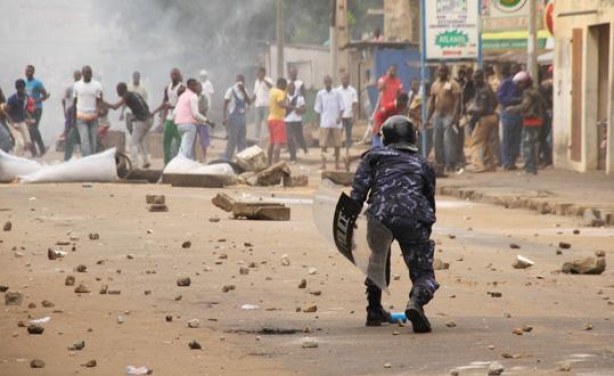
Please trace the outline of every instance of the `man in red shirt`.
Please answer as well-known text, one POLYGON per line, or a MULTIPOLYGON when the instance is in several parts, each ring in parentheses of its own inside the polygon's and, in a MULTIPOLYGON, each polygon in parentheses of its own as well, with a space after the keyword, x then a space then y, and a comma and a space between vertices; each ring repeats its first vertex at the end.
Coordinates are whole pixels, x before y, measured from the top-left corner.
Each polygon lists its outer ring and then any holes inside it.
POLYGON ((377 108, 380 109, 386 105, 391 103, 395 101, 399 95, 403 92, 404 87, 402 82, 397 76, 397 65, 391 65, 385 75, 381 77, 378 81, 379 99, 377 108))
POLYGON ((402 92, 396 96, 396 99, 381 106, 374 115, 373 124, 373 128, 372 147, 382 147, 383 145, 379 134, 382 126, 388 118, 397 115, 406 115, 408 112, 409 96, 405 93, 402 92))

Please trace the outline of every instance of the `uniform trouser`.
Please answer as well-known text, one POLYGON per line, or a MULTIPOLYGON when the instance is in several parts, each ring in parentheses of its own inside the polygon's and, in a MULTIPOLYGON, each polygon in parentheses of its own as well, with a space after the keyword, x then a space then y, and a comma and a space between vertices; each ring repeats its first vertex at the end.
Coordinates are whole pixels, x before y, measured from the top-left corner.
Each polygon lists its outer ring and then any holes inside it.
POLYGON ((79 133, 81 149, 81 153, 83 157, 91 155, 96 153, 97 147, 97 136, 98 120, 81 120, 77 119, 76 123, 76 127, 79 133))
POLYGON ((526 172, 531 173, 537 173, 537 163, 539 156, 539 136, 540 138, 541 127, 537 126, 524 126, 522 130, 522 143, 524 164, 524 168, 526 172))
POLYGON ((353 119, 351 118, 343 118, 342 121, 343 126, 345 134, 345 136, 344 147, 349 149, 352 145, 352 139, 353 119))
POLYGON ((13 136, 15 142, 14 151, 15 155, 20 156, 24 156, 26 147, 31 144, 30 135, 27 126, 26 122, 15 123, 9 124, 9 129, 13 136))
POLYGON ((78 131, 75 127, 71 127, 66 135, 66 142, 64 154, 64 160, 67 161, 72 158, 75 146, 80 143, 80 139, 78 131))
POLYGON ((166 165, 177 155, 181 141, 181 137, 179 134, 176 124, 171 120, 166 119, 164 123, 163 137, 163 141, 164 163, 166 165))
POLYGON ((269 112, 269 108, 265 106, 259 106, 255 108, 255 127, 254 132, 255 132, 254 136, 256 140, 260 140, 261 135, 261 131, 264 123, 266 129, 268 118, 269 112))
POLYGON ((231 114, 229 116, 227 128, 228 140, 225 152, 225 159, 231 160, 234 154, 235 149, 239 152, 243 151, 246 147, 246 119, 244 114, 231 114))
POLYGON ((137 165, 138 161, 138 157, 139 151, 142 158, 143 164, 148 164, 148 149, 147 142, 146 138, 149 130, 152 126, 153 118, 151 118, 143 121, 134 119, 132 121, 132 131, 130 141, 130 150, 132 162, 137 165))
POLYGON ((515 165, 520 153, 520 147, 522 139, 522 116, 515 114, 511 114, 504 111, 501 113, 502 135, 502 163, 504 167, 510 167, 515 165))
POLYGON ((286 122, 287 138, 287 144, 289 153, 292 161, 296 161, 298 147, 300 147, 304 150, 306 150, 306 143, 303 134, 303 127, 302 122, 286 122))
POLYGON ((197 133, 196 124, 178 124, 177 126, 179 133, 181 136, 181 144, 179 150, 179 155, 189 159, 195 159, 194 154, 194 147, 196 139, 197 133))
POLYGON ((489 169, 496 168, 496 160, 494 152, 491 146, 492 135, 498 127, 498 119, 497 115, 488 115, 480 118, 472 134, 472 161, 477 169, 489 169))
POLYGON ((455 168, 457 164, 458 149, 457 144, 458 135, 453 123, 453 116, 450 115, 446 116, 435 115, 433 118, 434 131, 433 138, 433 142, 435 150, 435 157, 437 165, 442 165, 449 169, 455 168))
MULTIPOLYGON (((433 298, 435 291, 440 287, 436 281, 433 267, 434 253, 434 242, 430 240, 431 230, 431 226, 411 219, 397 218, 383 224, 392 232, 394 238, 400 245, 405 263, 409 269, 409 276, 413 286, 412 287, 409 296, 409 300, 421 305, 426 305, 433 298)), ((368 277, 365 282, 368 294, 378 295, 381 296, 381 290, 368 277)), ((386 281, 388 285, 390 281, 390 251, 389 249, 386 265, 386 281)))
MULTIPOLYGON (((39 129, 40 122, 42 115, 42 108, 36 108, 33 113, 33 118, 35 122, 28 126, 30 137, 33 144, 35 143, 38 147, 40 155, 44 153, 46 149, 39 129)), ((34 145, 32 145, 33 152, 35 149, 34 145)))

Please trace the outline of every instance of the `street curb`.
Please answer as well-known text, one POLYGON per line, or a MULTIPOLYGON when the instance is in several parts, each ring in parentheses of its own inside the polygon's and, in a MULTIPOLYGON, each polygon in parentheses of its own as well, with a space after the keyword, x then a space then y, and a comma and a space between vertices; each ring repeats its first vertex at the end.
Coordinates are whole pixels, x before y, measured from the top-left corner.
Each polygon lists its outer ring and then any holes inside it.
POLYGON ((577 204, 565 202, 556 202, 554 193, 547 191, 527 191, 527 194, 493 194, 476 188, 463 186, 439 186, 437 189, 437 194, 446 196, 450 196, 470 201, 485 203, 501 206, 510 209, 528 209, 543 214, 551 214, 565 216, 584 217, 587 211, 592 211, 594 215, 595 219, 584 225, 593 227, 606 226, 614 226, 614 207, 602 207, 585 204, 577 204))

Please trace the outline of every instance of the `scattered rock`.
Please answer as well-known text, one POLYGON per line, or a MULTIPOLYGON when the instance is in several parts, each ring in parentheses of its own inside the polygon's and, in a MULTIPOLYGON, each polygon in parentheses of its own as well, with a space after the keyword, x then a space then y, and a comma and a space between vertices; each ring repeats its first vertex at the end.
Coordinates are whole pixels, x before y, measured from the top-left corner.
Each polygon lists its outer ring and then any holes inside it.
POLYGON ((132 260, 134 259, 134 255, 130 254, 127 254, 126 257, 128 260, 132 260))
POLYGON ((524 330, 521 328, 514 328, 513 330, 513 334, 519 335, 523 335, 524 334, 524 330))
POLYGON ((32 324, 27 327, 27 332, 32 335, 39 335, 43 334, 44 330, 44 327, 34 324, 32 324))
POLYGON ((117 324, 123 324, 125 321, 124 317, 120 315, 118 316, 117 316, 116 320, 117 324))
POLYGON ((533 328, 533 326, 528 325, 524 325, 522 328, 523 332, 528 333, 532 332, 533 328))
POLYGON ((226 293, 230 291, 235 290, 235 285, 224 285, 222 288, 222 292, 225 293, 226 293))
POLYGON ((85 341, 81 340, 82 341, 78 341, 69 346, 68 349, 70 351, 81 351, 85 346, 85 341))
POLYGON ((562 250, 558 249, 557 248, 556 255, 562 255, 563 254, 562 250))
POLYGON ((23 296, 21 293, 17 292, 9 292, 5 293, 5 305, 21 305, 23 301, 23 296))
POLYGON ((32 302, 28 304, 28 308, 31 309, 35 309, 37 307, 35 303, 32 302))
POLYGON ((312 338, 305 338, 302 342, 302 348, 306 349, 310 349, 319 347, 319 344, 317 340, 312 338))
POLYGON ((385 363, 384 365, 384 369, 385 368, 387 369, 392 368, 392 364, 390 363, 385 363))
POLYGON ((559 242, 559 248, 564 249, 569 249, 571 248, 571 244, 567 242, 559 242))
POLYGON ((497 292, 493 291, 494 292, 487 292, 487 294, 491 296, 493 298, 498 298, 502 297, 502 293, 501 292, 497 292))
POLYGON ((239 270, 240 275, 248 275, 250 271, 249 268, 244 267, 240 267, 239 270))
POLYGON ((100 288, 99 293, 99 294, 103 294, 101 295, 107 294, 108 290, 108 285, 104 285, 100 288))
POLYGON ((515 243, 511 243, 510 246, 511 249, 520 249, 521 247, 521 246, 515 243))
POLYGON ((71 275, 70 275, 65 278, 65 286, 74 286, 75 282, 75 277, 71 275))
POLYGON ((450 376, 460 376, 460 372, 458 370, 454 369, 453 369, 451 370, 450 371, 450 376))
POLYGON ((3 227, 3 231, 8 232, 12 230, 12 223, 11 221, 7 221, 7 223, 6 221, 3 227))
POLYGON ((100 238, 99 234, 97 233, 90 233, 89 235, 89 239, 92 240, 99 240, 100 238))
POLYGON ((164 204, 149 204, 147 208, 148 211, 154 213, 164 212, 168 212, 168 206, 164 204))
POLYGON ((202 346, 197 341, 193 340, 188 345, 191 350, 201 350, 202 348, 202 346))
POLYGON ((525 269, 529 268, 534 265, 533 261, 523 256, 519 255, 518 254, 516 260, 512 265, 514 269, 525 269))
POLYGON ((562 269, 562 273, 573 274, 581 274, 600 275, 605 271, 606 267, 606 262, 605 258, 599 257, 600 258, 588 257, 581 260, 576 260, 572 262, 567 262, 563 264, 562 269))
POLYGON ((587 323, 584 328, 585 331, 588 331, 593 330, 593 325, 589 323, 587 323))
POLYGON ((308 270, 308 274, 310 275, 314 275, 317 274, 317 269, 313 267, 310 267, 308 270))
POLYGON ((191 279, 188 277, 185 277, 177 279, 177 286, 182 287, 187 287, 191 285, 191 279))
POLYGON ((458 325, 453 321, 449 321, 445 323, 446 327, 450 328, 454 328, 458 325))
POLYGON ((306 279, 302 279, 298 286, 299 289, 305 289, 307 285, 307 281, 306 279))
POLYGON ((168 322, 172 322, 173 320, 173 316, 171 314, 167 314, 165 317, 165 321, 168 322))
POLYGON ((496 361, 495 362, 491 362, 488 369, 488 376, 498 376, 502 374, 505 369, 503 365, 496 361))
POLYGON ((281 258, 281 265, 284 266, 290 266, 290 260, 288 255, 286 254, 284 254, 281 258))
POLYGON ((315 303, 311 303, 304 305, 302 309, 302 312, 308 313, 312 313, 317 312, 318 307, 317 306, 315 303))
POLYGON ((597 250, 596 252, 595 250, 595 256, 599 258, 604 258, 606 255, 605 251, 601 250, 597 250))
POLYGON ((144 294, 147 295, 149 295, 153 292, 150 290, 144 290, 144 294))
POLYGON ((562 372, 570 372, 572 368, 572 366, 570 362, 566 361, 561 363, 560 363, 558 367, 557 366, 557 371, 562 372))
POLYGON ((186 241, 182 243, 182 248, 184 249, 188 249, 190 248, 192 244, 191 241, 186 241))
POLYGON ((48 251, 47 255, 49 260, 53 260, 52 261, 63 257, 66 256, 66 252, 59 251, 49 248, 48 251))
POLYGON ((41 303, 41 305, 45 308, 51 308, 55 307, 55 304, 49 301, 45 300, 44 299, 41 303))
POLYGON ((161 195, 147 194, 146 197, 146 204, 164 205, 165 203, 165 195, 161 195))
POLYGON ((316 296, 320 296, 322 294, 321 290, 312 290, 314 291, 309 291, 309 294, 316 296))
POLYGON ((92 291, 83 284, 79 284, 79 286, 75 288, 74 292, 77 293, 89 293, 92 291))
POLYGON ((33 359, 30 363, 30 367, 33 368, 44 368, 45 366, 45 362, 39 359, 33 359))
POLYGON ((187 326, 190 328, 199 328, 200 326, 200 321, 197 319, 192 319, 187 322, 187 326))
POLYGON ((93 368, 97 367, 97 361, 95 360, 91 360, 82 365, 85 366, 87 368, 93 368))
POLYGON ((209 221, 213 223, 215 223, 220 222, 221 219, 219 217, 215 216, 210 218, 209 217, 209 221))
POLYGON ((0 291, 1 293, 5 293, 7 290, 8 292, 9 286, 4 285, 0 285, 0 291))
POLYGON ((83 264, 79 264, 81 265, 78 265, 75 269, 76 272, 83 273, 87 271, 87 266, 83 264))
POLYGON ((433 269, 436 270, 445 270, 449 269, 450 265, 449 263, 444 262, 440 259, 439 258, 435 258, 433 264, 433 269))
POLYGON ((573 232, 574 235, 578 235, 580 234, 580 230, 576 229, 574 229, 573 232))
POLYGON ((110 295, 119 295, 121 294, 121 290, 109 290, 106 292, 110 295))

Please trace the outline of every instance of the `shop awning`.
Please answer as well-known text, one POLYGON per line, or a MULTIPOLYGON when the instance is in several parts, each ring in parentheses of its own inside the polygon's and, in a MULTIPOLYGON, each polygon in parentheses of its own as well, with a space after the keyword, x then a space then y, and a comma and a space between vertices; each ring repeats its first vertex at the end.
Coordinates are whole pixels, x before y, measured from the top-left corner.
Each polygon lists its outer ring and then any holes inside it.
MULTIPOLYGON (((492 32, 487 32, 482 34, 482 48, 485 53, 492 51, 526 50, 527 48, 528 30, 520 30, 518 31, 492 32)), ((545 49, 547 41, 550 36, 549 32, 546 30, 540 30, 538 33, 537 49, 545 49)))

